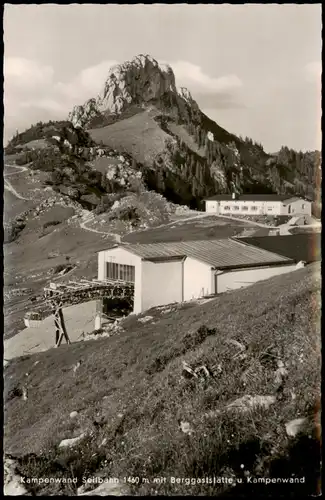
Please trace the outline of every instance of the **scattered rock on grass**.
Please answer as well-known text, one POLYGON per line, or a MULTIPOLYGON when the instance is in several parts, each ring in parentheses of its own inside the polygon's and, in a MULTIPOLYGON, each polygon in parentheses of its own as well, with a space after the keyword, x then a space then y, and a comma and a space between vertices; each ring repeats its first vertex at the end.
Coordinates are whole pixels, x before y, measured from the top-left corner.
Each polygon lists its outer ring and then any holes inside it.
POLYGON ((83 433, 81 435, 75 438, 65 439, 60 442, 59 447, 59 448, 72 447, 80 442, 86 435, 87 434, 83 433))
POLYGON ((237 399, 231 403, 225 408, 228 410, 237 410, 241 412, 246 412, 260 408, 268 409, 269 406, 275 403, 277 397, 273 396, 261 396, 257 395, 257 396, 246 395, 237 399))
POLYGON ((277 369, 275 372, 275 383, 278 384, 282 383, 284 378, 288 375, 288 371, 285 369, 284 364, 280 359, 277 363, 278 368, 277 369))
POLYGON ((79 368, 81 365, 81 361, 78 361, 73 367, 73 372, 76 373, 76 372, 79 368))
POLYGON ((153 317, 151 316, 144 316, 146 317, 138 318, 138 321, 142 322, 140 323, 145 323, 153 319, 153 317))
POLYGON ((293 437, 297 435, 300 431, 302 428, 306 420, 305 418, 299 418, 289 421, 286 425, 285 423, 286 431, 288 436, 293 437))
POLYGON ((21 477, 17 474, 16 469, 17 465, 15 461, 9 458, 5 458, 4 463, 4 496, 17 496, 24 495, 28 493, 26 489, 21 482, 21 477))
POLYGON ((181 421, 180 422, 180 427, 182 432, 186 434, 191 435, 194 431, 189 422, 181 421))
POLYGON ((70 418, 72 418, 72 419, 77 417, 78 416, 78 412, 76 411, 72 411, 70 414, 70 418))
POLYGON ((28 396, 27 387, 24 386, 22 390, 22 398, 25 402, 28 398, 28 396))
POLYGON ((243 351, 247 348, 244 345, 234 339, 228 339, 227 338, 226 343, 233 345, 239 349, 241 350, 239 351, 243 351))

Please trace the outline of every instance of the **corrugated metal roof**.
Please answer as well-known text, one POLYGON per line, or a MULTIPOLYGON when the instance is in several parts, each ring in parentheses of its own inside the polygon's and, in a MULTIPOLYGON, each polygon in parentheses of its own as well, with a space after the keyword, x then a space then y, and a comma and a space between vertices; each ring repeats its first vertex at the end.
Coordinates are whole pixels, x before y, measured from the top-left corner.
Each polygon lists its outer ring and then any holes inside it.
POLYGON ((290 263, 292 260, 271 252, 229 239, 219 239, 217 240, 201 240, 181 242, 174 242, 143 244, 123 245, 120 246, 146 260, 152 260, 175 257, 188 257, 196 259, 213 267, 220 269, 244 267, 252 265, 268 265, 286 263, 290 263))

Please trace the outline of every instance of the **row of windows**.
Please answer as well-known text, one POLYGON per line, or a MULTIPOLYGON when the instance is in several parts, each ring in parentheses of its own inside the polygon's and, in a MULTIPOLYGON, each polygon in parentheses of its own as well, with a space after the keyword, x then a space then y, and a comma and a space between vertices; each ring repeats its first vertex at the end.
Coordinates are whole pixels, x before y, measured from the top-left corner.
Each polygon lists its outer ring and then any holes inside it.
POLYGON ((107 262, 106 265, 106 279, 121 280, 131 282, 135 282, 135 268, 136 267, 127 265, 119 264, 111 262, 107 262))
MULTIPOLYGON (((235 211, 240 211, 238 210, 246 211, 250 210, 253 211, 257 211, 258 209, 258 207, 254 206, 249 207, 247 206, 243 206, 241 207, 237 206, 233 206, 232 209, 235 211)), ((223 206, 224 210, 231 210, 231 208, 230 206, 223 206)))

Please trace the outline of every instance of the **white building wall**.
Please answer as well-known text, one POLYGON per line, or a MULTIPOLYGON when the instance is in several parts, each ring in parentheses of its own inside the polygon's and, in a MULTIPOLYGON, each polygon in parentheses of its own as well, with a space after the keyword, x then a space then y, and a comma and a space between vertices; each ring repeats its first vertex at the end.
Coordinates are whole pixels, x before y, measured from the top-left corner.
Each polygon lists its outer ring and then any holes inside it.
POLYGON ((258 281, 264 280, 276 275, 279 275, 291 272, 296 269, 296 264, 289 264, 289 265, 265 267, 261 268, 252 268, 248 269, 234 270, 219 272, 216 277, 217 283, 217 288, 216 293, 220 293, 248 286, 258 281))
POLYGON ((291 214, 298 215, 302 214, 311 216, 311 202, 304 200, 300 199, 290 203, 291 209, 291 214))
POLYGON ((211 200, 206 202, 206 213, 214 213, 224 215, 234 215, 238 214, 243 215, 243 214, 250 215, 288 215, 288 207, 291 206, 291 214, 302 214, 311 215, 311 203, 304 200, 298 200, 288 205, 283 204, 281 201, 245 201, 239 200, 217 201, 211 200))
POLYGON ((170 261, 158 263, 143 261, 142 266, 142 311, 143 311, 155 306, 168 304, 174 302, 181 302, 183 294, 183 265, 182 261, 170 261))
POLYGON ((191 258, 186 258, 184 265, 184 299, 185 301, 200 297, 214 293, 214 272, 211 270, 211 266, 208 265, 191 258))
POLYGON ((282 203, 281 201, 266 201, 265 203, 264 201, 263 211, 264 215, 281 215, 281 211, 282 203))
POLYGON ((280 215, 288 215, 288 205, 286 205, 281 202, 280 213, 280 215))
POLYGON ((220 201, 220 214, 229 215, 243 214, 250 215, 259 215, 264 214, 264 202, 258 201, 250 201, 232 200, 227 201, 220 201))
POLYGON ((141 312, 142 308, 141 292, 142 288, 142 262, 141 258, 126 250, 122 248, 114 248, 109 250, 98 252, 98 280, 106 280, 106 262, 113 262, 119 264, 129 265, 135 267, 135 279, 134 302, 134 312, 136 313, 141 312))
POLYGON ((211 213, 218 214, 219 212, 219 203, 221 202, 215 201, 210 200, 205 202, 205 212, 207 213, 211 213))

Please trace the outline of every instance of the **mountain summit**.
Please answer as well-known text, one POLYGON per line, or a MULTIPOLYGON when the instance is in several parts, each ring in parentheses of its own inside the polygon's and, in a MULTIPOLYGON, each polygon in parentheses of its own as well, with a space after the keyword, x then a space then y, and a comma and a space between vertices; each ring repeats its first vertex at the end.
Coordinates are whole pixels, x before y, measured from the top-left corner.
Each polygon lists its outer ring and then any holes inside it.
POLYGON ((119 115, 133 105, 145 107, 153 103, 161 105, 168 95, 174 97, 174 101, 183 100, 197 110, 199 109, 192 97, 188 89, 184 88, 177 89, 173 70, 169 65, 158 63, 155 59, 148 55, 141 54, 128 61, 110 68, 108 75, 100 95, 96 98, 89 99, 84 105, 79 106, 75 106, 69 116, 69 120, 77 127, 91 126, 93 118, 104 118, 111 114, 119 115))
MULTIPOLYGON (((9 150, 28 142, 41 139, 56 146, 58 135, 61 151, 66 141, 74 152, 92 145, 106 149, 115 155, 127 156, 135 174, 141 171, 145 189, 158 192, 171 202, 195 208, 203 208, 203 199, 218 193, 272 193, 303 196, 315 200, 316 187, 321 176, 319 152, 296 152, 283 146, 277 154, 268 155, 261 145, 249 138, 239 137, 222 128, 202 112, 188 89, 178 88, 172 68, 167 64, 162 64, 148 55, 138 55, 131 60, 110 68, 100 94, 90 99, 82 105, 75 106, 69 115, 69 121, 55 124, 37 124, 29 130, 14 137, 9 145, 9 150)), ((83 160, 77 159, 79 172, 84 168, 78 164, 88 160, 87 169, 97 169, 89 159, 92 153, 83 151, 83 160)), ((47 147, 42 154, 55 155, 55 165, 47 168, 54 170, 62 163, 59 152, 49 151, 47 147)), ((100 168, 105 178, 109 160, 102 160, 100 168)), ((48 159, 37 158, 35 162, 43 167, 49 163, 48 159)), ((62 178, 62 168, 57 169, 55 183, 62 178)), ((98 196, 109 188, 100 185, 98 196)), ((73 175, 70 180, 74 187, 77 176, 73 175)))

